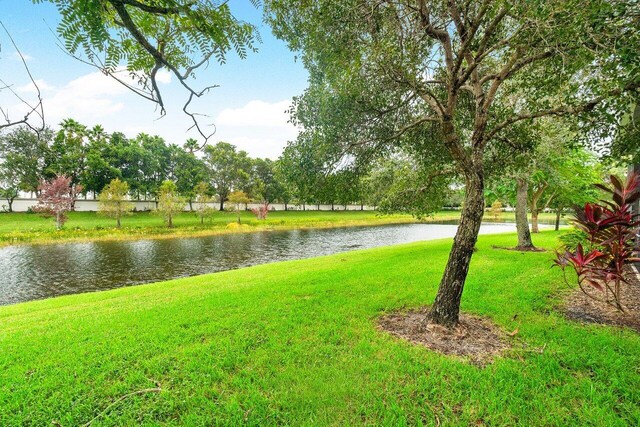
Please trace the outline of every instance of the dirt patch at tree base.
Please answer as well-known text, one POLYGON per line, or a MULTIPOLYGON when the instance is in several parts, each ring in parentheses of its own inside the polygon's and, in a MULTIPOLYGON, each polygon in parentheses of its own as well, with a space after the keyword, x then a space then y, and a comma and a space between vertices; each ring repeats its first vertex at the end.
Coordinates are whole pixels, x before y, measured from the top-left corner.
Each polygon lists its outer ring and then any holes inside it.
POLYGON ((507 334, 498 327, 488 320, 479 317, 461 313, 459 323, 454 329, 448 329, 442 326, 426 322, 428 308, 423 308, 406 312, 388 314, 379 319, 379 328, 395 336, 409 341, 415 344, 423 345, 430 349, 446 355, 460 356, 469 359, 473 364, 483 365, 487 364, 497 355, 510 347, 507 338, 507 334))
MULTIPOLYGON (((640 333, 640 281, 637 274, 632 274, 629 283, 621 286, 621 299, 625 312, 621 312, 614 307, 604 302, 594 300, 586 295, 580 289, 576 289, 567 296, 563 310, 567 318, 586 323, 593 323, 614 326, 630 328, 640 333)), ((594 295, 600 296, 600 293, 594 291, 594 295)))

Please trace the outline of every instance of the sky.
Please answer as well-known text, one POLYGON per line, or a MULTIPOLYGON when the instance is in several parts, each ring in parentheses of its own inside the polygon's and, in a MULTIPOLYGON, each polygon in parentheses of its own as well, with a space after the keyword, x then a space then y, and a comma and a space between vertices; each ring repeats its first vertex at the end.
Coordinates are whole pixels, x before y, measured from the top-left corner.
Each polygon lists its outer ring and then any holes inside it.
MULTIPOLYGON (((141 132, 161 136, 170 143, 182 145, 187 138, 199 136, 195 131, 187 132, 192 122, 181 110, 188 94, 179 87, 177 80, 165 72, 159 80, 168 113, 161 118, 154 104, 139 97, 96 69, 69 56, 58 47, 58 41, 54 33, 59 21, 57 10, 50 3, 33 4, 31 0, 0 0, 0 21, 5 25, 18 46, 43 95, 46 123, 55 129, 64 118, 72 118, 88 126, 100 124, 109 132, 120 131, 131 137, 141 132)), ((202 87, 214 84, 220 85, 198 102, 196 111, 210 116, 202 122, 215 124, 216 133, 209 142, 226 141, 249 153, 253 157, 277 158, 288 140, 295 140, 298 130, 289 123, 288 109, 294 96, 300 95, 306 87, 308 75, 301 63, 282 41, 275 38, 267 25, 262 22, 262 11, 254 8, 248 0, 229 0, 235 16, 258 27, 262 40, 257 53, 251 53, 243 60, 233 53, 228 56, 226 65, 212 63, 206 71, 198 73, 195 87, 202 87)), ((15 89, 20 96, 29 101, 35 100, 35 91, 21 62, 7 35, 0 28, 0 78, 15 89)), ((7 107, 15 119, 25 107, 5 90, 0 93, 0 105, 7 107)))

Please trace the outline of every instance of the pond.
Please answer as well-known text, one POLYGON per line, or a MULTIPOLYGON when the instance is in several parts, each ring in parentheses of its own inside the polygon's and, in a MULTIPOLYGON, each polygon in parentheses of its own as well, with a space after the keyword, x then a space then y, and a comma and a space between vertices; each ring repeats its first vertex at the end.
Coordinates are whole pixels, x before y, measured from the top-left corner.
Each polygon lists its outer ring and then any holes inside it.
MULTIPOLYGON (((4 305, 68 294, 103 290, 239 268, 264 263, 313 257, 358 249, 453 237, 458 226, 451 224, 404 224, 400 225, 281 231, 273 231, 191 238, 180 238, 115 242, 70 243, 65 244, 14 246, 0 249, 0 305, 4 305)), ((486 224, 481 227, 481 234, 515 231, 515 224, 486 224)))

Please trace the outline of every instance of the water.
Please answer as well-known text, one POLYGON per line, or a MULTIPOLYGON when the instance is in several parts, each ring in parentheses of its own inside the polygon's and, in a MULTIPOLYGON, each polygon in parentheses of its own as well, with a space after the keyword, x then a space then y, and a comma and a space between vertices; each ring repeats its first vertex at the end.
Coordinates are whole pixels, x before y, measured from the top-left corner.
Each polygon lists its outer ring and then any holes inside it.
MULTIPOLYGON (((68 294, 103 290, 239 268, 258 264, 326 255, 345 251, 419 241, 453 237, 458 226, 450 224, 407 224, 383 226, 262 232, 204 237, 114 242, 70 243, 66 244, 15 246, 0 249, 0 305, 4 305, 68 294)), ((514 224, 483 224, 480 233, 487 234, 514 231, 514 224)))

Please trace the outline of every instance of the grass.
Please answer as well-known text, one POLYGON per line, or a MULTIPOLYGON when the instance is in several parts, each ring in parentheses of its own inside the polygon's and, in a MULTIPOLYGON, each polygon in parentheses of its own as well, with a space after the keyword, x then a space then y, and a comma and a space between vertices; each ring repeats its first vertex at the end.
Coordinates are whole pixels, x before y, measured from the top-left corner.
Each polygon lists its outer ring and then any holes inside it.
MULTIPOLYGON (((84 424, 109 408, 92 426, 151 425, 437 425, 528 425, 623 426, 640 424, 640 336, 628 330, 570 322, 554 309, 564 288, 557 269, 550 269, 552 253, 522 253, 492 249, 492 245, 513 246, 515 235, 481 236, 463 297, 463 310, 489 317, 507 331, 519 326, 513 349, 484 368, 401 341, 375 329, 377 317, 386 312, 429 304, 433 300, 451 243, 449 239, 346 253, 307 260, 278 263, 190 278, 96 293, 61 297, 0 308, 0 425, 51 425, 52 419, 64 426, 84 424), (122 395, 155 386, 157 380, 163 392, 132 395, 110 407, 122 395), (531 350, 545 346, 542 354, 531 350)), ((536 245, 551 248, 557 244, 555 231, 536 236, 536 245)))
MULTIPOLYGON (((258 220, 251 212, 241 212, 242 227, 234 227, 238 216, 232 212, 216 212, 202 224, 194 213, 181 213, 174 218, 174 228, 167 228, 162 217, 152 212, 137 212, 122 219, 122 229, 115 228, 115 220, 100 215, 94 212, 71 212, 67 223, 62 230, 57 231, 53 220, 36 214, 26 213, 0 213, 0 246, 30 243, 54 243, 65 241, 129 240, 211 235, 235 232, 246 232, 272 229, 315 228, 393 224, 417 222, 415 218, 406 214, 381 215, 373 211, 275 211, 270 213, 266 220, 258 220)), ((459 219, 459 211, 442 211, 425 218, 423 222, 434 222, 459 219)), ((501 219, 512 219, 513 214, 505 214, 501 219)), ((552 215, 544 214, 544 219, 550 220, 552 215)))
MULTIPOLYGON (((273 229, 284 229, 314 227, 329 227, 401 223, 416 222, 411 216, 400 214, 381 216, 371 211, 326 212, 322 211, 286 212, 279 211, 270 213, 266 220, 258 220, 251 212, 241 212, 242 227, 236 228, 237 214, 230 212, 216 212, 202 224, 195 213, 181 213, 174 218, 174 228, 168 228, 160 215, 152 212, 137 212, 122 219, 122 229, 115 228, 115 220, 100 215, 94 212, 70 212, 67 224, 58 232, 52 219, 29 213, 9 213, 0 214, 0 246, 24 243, 54 243, 62 241, 132 240, 138 239, 195 236, 273 229)), ((447 215, 443 213, 436 216, 446 219, 455 219, 457 213, 447 215)))

